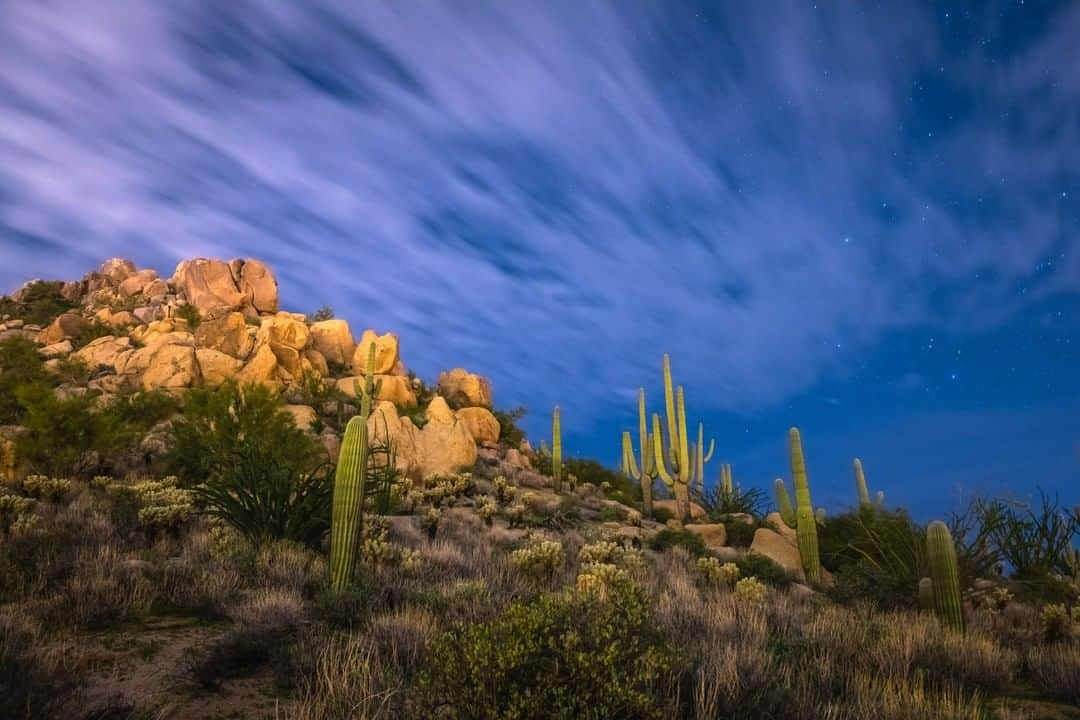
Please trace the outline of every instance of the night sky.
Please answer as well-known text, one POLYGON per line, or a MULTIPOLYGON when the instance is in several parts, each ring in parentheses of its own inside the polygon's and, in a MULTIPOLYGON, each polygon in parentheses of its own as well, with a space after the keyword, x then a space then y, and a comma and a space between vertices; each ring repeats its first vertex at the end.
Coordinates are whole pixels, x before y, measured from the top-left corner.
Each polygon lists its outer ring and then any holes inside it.
POLYGON ((355 325, 399 332, 406 364, 428 378, 458 364, 492 377, 498 406, 527 405, 533 440, 547 434, 551 405, 562 404, 566 450, 616 464, 620 431, 636 426, 636 388, 643 383, 659 411, 661 354, 669 351, 692 418, 703 418, 723 460, 734 463, 737 482, 765 488, 787 468, 785 429, 801 426, 816 503, 835 509, 855 501, 849 459, 862 456, 872 487, 925 518, 953 509, 961 492, 992 491, 1027 497, 1038 485, 1074 504, 1080 497, 1080 3, 662 2, 178 2, 174 3, 0 2, 0 290, 12 290, 29 277, 75 278, 115 254, 168 273, 181 258, 256 256, 276 268, 286 309, 309 311, 328 303, 355 325))

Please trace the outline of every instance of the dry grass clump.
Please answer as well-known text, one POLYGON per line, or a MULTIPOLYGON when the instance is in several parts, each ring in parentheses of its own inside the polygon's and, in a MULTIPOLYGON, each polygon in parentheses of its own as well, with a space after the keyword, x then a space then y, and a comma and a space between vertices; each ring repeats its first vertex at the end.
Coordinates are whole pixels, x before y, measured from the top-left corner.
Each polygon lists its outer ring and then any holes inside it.
POLYGON ((58 713, 71 696, 77 683, 71 660, 70 648, 51 646, 43 635, 40 624, 16 607, 0 608, 0 717, 12 720, 31 720, 37 718, 46 718, 58 713))
POLYGON ((1080 643, 1060 643, 1054 645, 1031 648, 1027 653, 1025 659, 1029 673, 1036 687, 1051 697, 1080 704, 1080 643))
POLYGON ((361 635, 343 634, 332 637, 319 651, 313 673, 302 682, 297 703, 287 717, 291 720, 339 720, 343 718, 355 718, 359 720, 376 720, 400 717, 397 702, 403 690, 390 667, 381 661, 379 654, 371 639, 361 635))

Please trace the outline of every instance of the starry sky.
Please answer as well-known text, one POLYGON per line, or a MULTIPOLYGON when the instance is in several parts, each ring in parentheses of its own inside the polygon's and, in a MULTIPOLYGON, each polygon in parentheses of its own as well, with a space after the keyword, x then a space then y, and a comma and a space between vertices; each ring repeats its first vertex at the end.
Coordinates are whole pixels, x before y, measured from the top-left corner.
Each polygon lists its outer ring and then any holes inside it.
POLYGON ((98 3, 0 1, 0 291, 34 277, 75 278, 113 254, 168 273, 181 258, 255 256, 276 268, 286 308, 306 312, 328 303, 356 326, 399 332, 405 362, 427 378, 459 364, 493 378, 497 406, 527 405, 526 427, 535 440, 547 434, 551 405, 562 405, 566 450, 616 464, 621 430, 636 426, 636 388, 645 385, 652 409, 660 410, 660 357, 669 351, 692 418, 701 418, 741 484, 766 488, 787 469, 785 428, 801 426, 816 503, 837 509, 855 500, 849 460, 862 456, 871 485, 924 518, 942 514, 975 490, 1028 496, 1038 486, 1080 503, 1080 44, 1080 4, 1064 2, 643 2, 271 2, 98 3))

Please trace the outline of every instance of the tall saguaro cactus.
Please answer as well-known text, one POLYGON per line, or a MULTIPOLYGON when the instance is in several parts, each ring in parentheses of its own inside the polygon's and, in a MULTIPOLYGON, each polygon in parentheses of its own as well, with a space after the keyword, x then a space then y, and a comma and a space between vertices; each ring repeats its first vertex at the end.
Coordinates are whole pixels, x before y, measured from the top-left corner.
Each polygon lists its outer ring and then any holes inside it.
POLYGON ((552 475, 556 492, 561 491, 562 471, 562 450, 561 435, 560 408, 556 405, 553 412, 552 429, 552 475))
POLYGON ((367 428, 373 398, 378 390, 378 385, 373 381, 376 345, 372 343, 369 350, 364 387, 359 393, 361 398, 360 413, 349 420, 344 435, 337 464, 332 502, 331 540, 329 571, 330 589, 335 592, 343 591, 352 583, 362 528, 369 446, 367 428))
POLYGON ((940 620, 957 631, 963 631, 965 626, 962 606, 958 567, 955 546, 947 525, 939 520, 930 523, 927 529, 927 555, 933 591, 933 599, 936 613, 940 620))
POLYGON ((814 582, 821 582, 821 571, 817 532, 817 523, 811 499, 800 434, 798 428, 792 427, 789 432, 789 442, 791 469, 796 498, 796 529, 800 555, 807 578, 814 582))
POLYGON ((870 497, 861 460, 855 457, 853 464, 858 501, 860 507, 867 507, 871 505, 870 497))
POLYGON ((635 458, 631 433, 627 431, 623 433, 623 461, 626 474, 640 483, 642 495, 643 511, 646 517, 651 517, 653 510, 652 486, 657 476, 653 454, 652 445, 654 438, 649 434, 644 389, 639 387, 638 399, 640 466, 635 458))

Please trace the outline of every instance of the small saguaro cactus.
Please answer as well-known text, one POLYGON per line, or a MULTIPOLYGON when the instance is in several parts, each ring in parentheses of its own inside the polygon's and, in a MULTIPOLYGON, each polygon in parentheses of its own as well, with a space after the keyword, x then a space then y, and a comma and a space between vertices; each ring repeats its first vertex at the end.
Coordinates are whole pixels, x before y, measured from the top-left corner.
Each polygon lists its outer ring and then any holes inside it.
POLYGON ((552 474, 554 483, 554 487, 557 492, 561 490, 562 472, 562 453, 560 411, 559 407, 556 405, 553 412, 552 427, 552 474))
POLYGON ((961 597, 958 567, 955 546, 947 525, 939 520, 930 523, 927 529, 927 556, 932 584, 935 611, 940 620, 957 631, 963 631, 965 627, 961 597))
POLYGON ((651 517, 653 510, 652 487, 657 476, 652 446, 654 439, 649 433, 644 388, 639 388, 638 398, 640 467, 635 458, 631 433, 627 431, 623 433, 623 463, 627 476, 639 481, 642 493, 642 508, 646 517, 651 517))
POLYGON ((361 391, 357 380, 357 387, 361 400, 360 413, 349 420, 343 438, 336 470, 332 504, 331 541, 329 571, 330 589, 334 592, 342 592, 352 583, 362 529, 369 445, 368 444, 367 424, 377 387, 373 380, 376 345, 372 343, 369 350, 364 386, 361 391))
POLYGON ((774 481, 774 490, 778 511, 783 522, 789 527, 794 528, 796 525, 796 514, 791 502, 786 486, 782 478, 776 478, 774 481))
POLYGON ((720 483, 722 496, 731 497, 734 491, 732 468, 730 464, 722 464, 721 467, 720 483))
POLYGON ((934 596, 932 579, 928 577, 920 578, 918 585, 918 600, 921 608, 928 611, 934 609, 934 596))
POLYGON ((817 532, 817 521, 811 500, 800 434, 798 428, 792 427, 789 432, 789 442, 791 469, 796 497, 796 529, 800 555, 807 578, 813 582, 821 582, 821 571, 817 532))

